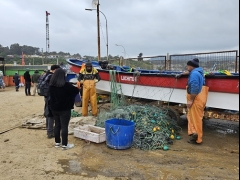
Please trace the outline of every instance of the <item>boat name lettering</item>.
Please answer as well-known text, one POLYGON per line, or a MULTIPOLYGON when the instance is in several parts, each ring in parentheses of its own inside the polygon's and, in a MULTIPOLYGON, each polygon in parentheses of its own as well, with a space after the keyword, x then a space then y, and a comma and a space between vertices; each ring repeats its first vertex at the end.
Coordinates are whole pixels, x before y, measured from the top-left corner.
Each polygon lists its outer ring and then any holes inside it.
POLYGON ((134 81, 135 80, 134 77, 126 76, 121 76, 121 80, 126 81, 134 81))

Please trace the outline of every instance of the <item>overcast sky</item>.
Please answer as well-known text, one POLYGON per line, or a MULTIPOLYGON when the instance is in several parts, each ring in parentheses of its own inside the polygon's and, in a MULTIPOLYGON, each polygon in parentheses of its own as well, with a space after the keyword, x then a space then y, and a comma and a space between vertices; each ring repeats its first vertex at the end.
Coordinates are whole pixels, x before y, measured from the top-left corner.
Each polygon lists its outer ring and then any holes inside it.
MULTIPOLYGON (((126 53, 126 57, 137 57, 139 53, 143 53, 143 57, 171 54, 207 52, 227 50, 239 50, 239 0, 99 0, 100 6, 100 24, 101 48, 101 56, 106 56, 107 52, 106 43, 106 38, 108 34, 108 52, 113 56, 124 56, 124 48, 126 53), (108 33, 106 32, 106 20, 102 14, 106 15, 107 21, 108 33), (117 47, 115 44, 122 45, 117 47)), ((86 11, 85 8, 97 8, 92 5, 92 0, 0 0, 0 44, 5 47, 18 42, 21 46, 26 45, 40 48, 46 51, 46 11, 50 12, 49 23, 50 51, 58 51, 68 52, 72 54, 78 53, 84 55, 98 56, 97 25, 97 15, 96 11, 86 11)))

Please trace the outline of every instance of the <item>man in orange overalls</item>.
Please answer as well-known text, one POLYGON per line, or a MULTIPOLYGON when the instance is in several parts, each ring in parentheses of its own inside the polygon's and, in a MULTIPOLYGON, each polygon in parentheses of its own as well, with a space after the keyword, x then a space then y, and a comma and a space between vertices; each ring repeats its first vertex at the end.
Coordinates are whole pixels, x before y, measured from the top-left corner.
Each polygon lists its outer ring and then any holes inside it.
POLYGON ((191 138, 186 142, 193 144, 201 144, 202 142, 203 131, 202 130, 202 121, 204 114, 204 109, 207 101, 208 91, 209 87, 205 86, 205 81, 203 69, 199 66, 199 60, 196 58, 187 62, 187 69, 189 73, 189 76, 187 84, 187 103, 188 111, 187 115, 188 123, 188 134, 191 138))
POLYGON ((82 87, 83 94, 82 95, 82 116, 88 116, 88 105, 90 99, 90 102, 92 110, 92 114, 93 116, 97 116, 98 112, 97 105, 96 83, 100 81, 101 79, 97 70, 93 67, 91 62, 89 61, 87 62, 86 62, 85 66, 86 67, 81 69, 79 74, 78 81, 81 83, 82 87))

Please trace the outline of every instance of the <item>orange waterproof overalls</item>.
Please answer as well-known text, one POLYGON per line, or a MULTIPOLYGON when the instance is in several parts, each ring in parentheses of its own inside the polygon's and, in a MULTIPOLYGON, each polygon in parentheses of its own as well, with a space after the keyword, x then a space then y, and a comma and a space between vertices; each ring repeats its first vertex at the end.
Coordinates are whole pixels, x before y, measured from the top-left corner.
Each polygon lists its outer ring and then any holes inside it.
MULTIPOLYGON (((197 143, 201 143, 202 141, 203 132, 202 129, 202 121, 204 114, 204 110, 207 100, 208 95, 208 91, 209 87, 205 86, 202 86, 202 90, 201 91, 195 98, 192 105, 188 110, 187 116, 188 122, 188 135, 190 135, 194 133, 198 134, 198 138, 196 141, 197 143)), ((190 97, 191 95, 187 93, 187 100, 190 100, 190 97)))
MULTIPOLYGON (((82 104, 82 116, 88 116, 88 106, 89 100, 90 102, 92 113, 93 116, 97 116, 98 112, 97 105, 97 101, 96 86, 96 82, 98 82, 98 80, 94 78, 90 79, 84 79, 80 81, 83 84, 82 89, 83 87, 82 104)), ((89 76, 95 77, 93 76, 99 72, 94 68, 93 68, 91 73, 88 73, 85 68, 81 70, 80 73, 89 77, 89 76)))

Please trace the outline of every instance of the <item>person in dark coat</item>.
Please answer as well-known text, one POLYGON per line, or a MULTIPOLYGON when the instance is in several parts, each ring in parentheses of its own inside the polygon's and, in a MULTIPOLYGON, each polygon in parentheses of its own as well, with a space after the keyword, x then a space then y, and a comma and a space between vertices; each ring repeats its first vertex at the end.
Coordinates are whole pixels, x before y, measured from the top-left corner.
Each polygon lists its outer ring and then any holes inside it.
POLYGON ((20 78, 17 72, 16 72, 14 76, 13 77, 13 81, 15 84, 16 91, 19 91, 19 88, 20 78))
MULTIPOLYGON (((46 118, 47 137, 47 138, 51 139, 49 138, 53 138, 55 137, 54 132, 54 118, 50 110, 49 109, 49 101, 50 99, 49 92, 47 96, 44 96, 45 105, 44 106, 44 115, 46 118)), ((46 71, 45 75, 43 75, 43 79, 49 86, 50 80, 51 78, 56 69, 60 68, 60 66, 58 65, 52 65, 51 68, 51 70, 46 71)))
POLYGON ((54 117, 55 123, 54 134, 55 132, 55 147, 60 147, 61 145, 63 150, 69 149, 74 147, 74 144, 69 144, 68 141, 68 127, 71 116, 71 109, 74 109, 74 102, 75 96, 79 93, 79 89, 68 82, 66 82, 65 72, 62 68, 58 68, 51 77, 49 90, 50 100, 50 108, 54 117))
POLYGON ((30 90, 31 88, 31 77, 29 73, 29 72, 28 68, 24 74, 25 86, 25 92, 26 96, 30 96, 31 94, 30 90))
POLYGON ((38 83, 40 76, 39 71, 37 70, 35 70, 34 74, 32 76, 33 90, 33 96, 35 96, 37 89, 38 83))

